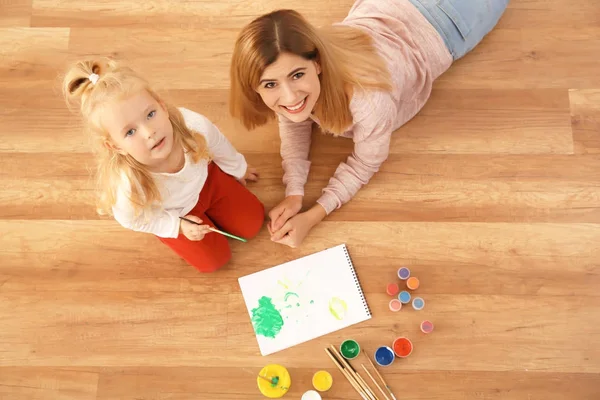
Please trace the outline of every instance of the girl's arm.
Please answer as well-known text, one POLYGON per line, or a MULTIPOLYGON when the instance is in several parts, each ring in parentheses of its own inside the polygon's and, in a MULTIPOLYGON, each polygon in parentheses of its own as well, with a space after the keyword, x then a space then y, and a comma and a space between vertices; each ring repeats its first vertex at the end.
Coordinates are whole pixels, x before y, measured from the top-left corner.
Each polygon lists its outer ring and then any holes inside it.
POLYGON ((132 205, 125 194, 122 192, 117 195, 117 201, 112 209, 115 220, 125 228, 140 232, 151 233, 159 237, 166 238, 177 238, 180 231, 180 221, 179 216, 175 211, 169 212, 162 209, 153 209, 142 212, 140 215, 137 215, 132 205))
POLYGON ((244 176, 248 167, 245 157, 235 149, 231 143, 209 119, 200 114, 184 108, 179 108, 185 120, 186 124, 190 129, 203 135, 206 139, 209 150, 213 157, 214 162, 226 173, 233 176, 238 179, 242 179, 244 176))

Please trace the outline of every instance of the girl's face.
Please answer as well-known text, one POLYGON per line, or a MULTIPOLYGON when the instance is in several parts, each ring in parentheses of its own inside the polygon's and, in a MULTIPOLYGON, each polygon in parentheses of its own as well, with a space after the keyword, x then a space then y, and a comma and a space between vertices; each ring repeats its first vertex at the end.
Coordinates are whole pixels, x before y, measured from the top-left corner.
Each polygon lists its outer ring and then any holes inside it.
POLYGON ((128 154, 137 161, 147 166, 152 170, 159 170, 165 165, 171 154, 174 146, 173 129, 166 107, 152 96, 145 89, 121 100, 109 103, 102 108, 100 116, 102 125, 108 132, 111 140, 106 144, 123 155, 128 154))
POLYGON ((319 75, 321 71, 319 64, 315 61, 306 59, 299 56, 287 53, 282 53, 275 62, 266 68, 256 89, 265 104, 274 111, 295 122, 302 122, 309 118, 320 94, 320 86, 319 75))

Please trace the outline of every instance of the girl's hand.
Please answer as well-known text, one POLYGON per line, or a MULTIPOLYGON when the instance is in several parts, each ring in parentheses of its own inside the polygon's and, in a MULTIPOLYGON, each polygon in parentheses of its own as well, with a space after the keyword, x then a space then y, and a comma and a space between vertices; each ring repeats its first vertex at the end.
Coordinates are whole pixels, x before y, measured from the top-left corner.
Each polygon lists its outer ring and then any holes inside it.
POLYGON ((251 167, 252 166, 248 165, 246 173, 239 181, 242 185, 246 186, 247 185, 247 181, 251 181, 254 182, 258 181, 259 175, 256 169, 251 167))
MULTIPOLYGON (((185 237, 191 241, 198 241, 202 240, 207 233, 211 232, 209 229, 210 225, 199 225, 193 224, 184 220, 180 220, 180 231, 185 237)), ((185 218, 193 221, 199 223, 197 224, 202 224, 203 221, 199 218, 193 215, 186 215, 185 218)))
POLYGON ((301 213, 294 216, 284 224, 282 228, 272 234, 271 239, 274 242, 286 245, 292 248, 295 248, 299 246, 312 228, 318 224, 326 215, 324 208, 318 204, 306 212, 301 213))
POLYGON ((271 221, 267 226, 271 235, 282 228, 285 223, 302 209, 302 204, 303 196, 297 195, 293 195, 287 197, 269 212, 269 217, 271 221))

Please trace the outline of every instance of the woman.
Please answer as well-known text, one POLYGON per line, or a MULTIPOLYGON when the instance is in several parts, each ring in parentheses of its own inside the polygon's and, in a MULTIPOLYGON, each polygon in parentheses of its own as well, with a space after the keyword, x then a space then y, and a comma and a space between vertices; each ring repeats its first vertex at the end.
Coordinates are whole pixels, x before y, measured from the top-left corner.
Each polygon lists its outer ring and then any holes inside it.
POLYGON ((254 20, 241 31, 234 47, 231 68, 230 112, 249 129, 264 125, 272 116, 278 116, 286 198, 269 212, 271 240, 293 247, 298 246, 312 228, 327 215, 347 202, 368 182, 388 156, 391 133, 407 122, 423 107, 431 92, 433 82, 457 60, 473 49, 496 24, 508 4, 508 0, 357 0, 344 20, 326 29, 317 30, 294 10, 280 10, 264 15, 254 20), (300 214, 310 163, 308 159, 313 122, 320 125, 322 131, 338 136, 350 138, 354 141, 354 152, 337 169, 315 205, 300 214))

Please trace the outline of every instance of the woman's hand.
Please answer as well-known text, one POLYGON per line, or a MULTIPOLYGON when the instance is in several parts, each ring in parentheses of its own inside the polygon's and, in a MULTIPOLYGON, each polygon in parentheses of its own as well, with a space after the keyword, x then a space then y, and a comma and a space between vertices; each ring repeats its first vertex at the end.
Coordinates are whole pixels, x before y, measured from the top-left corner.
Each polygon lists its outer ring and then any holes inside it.
POLYGON ((299 246, 312 228, 318 224, 326 215, 326 211, 320 204, 316 204, 313 208, 306 212, 295 215, 284 224, 282 228, 272 233, 271 240, 278 243, 286 245, 292 248, 295 248, 299 246))
MULTIPOLYGON (((180 220, 180 228, 179 232, 183 234, 188 239, 191 241, 198 241, 202 240, 207 233, 211 232, 209 229, 210 225, 198 225, 188 222, 184 220, 180 220)), ((202 224, 203 221, 199 218, 193 215, 186 215, 185 218, 198 223, 198 224, 202 224)))
POLYGON ((259 175, 256 169, 248 165, 247 168, 246 174, 240 179, 239 180, 240 183, 245 186, 247 185, 247 181, 251 181, 254 182, 258 181, 259 175))
POLYGON ((285 223, 302 209, 302 204, 303 196, 297 195, 291 195, 293 196, 288 196, 280 203, 269 212, 270 223, 268 224, 268 228, 271 235, 282 228, 285 223))

